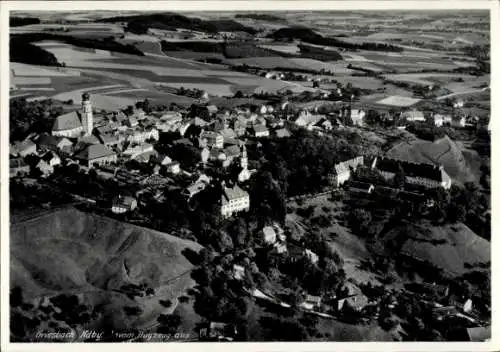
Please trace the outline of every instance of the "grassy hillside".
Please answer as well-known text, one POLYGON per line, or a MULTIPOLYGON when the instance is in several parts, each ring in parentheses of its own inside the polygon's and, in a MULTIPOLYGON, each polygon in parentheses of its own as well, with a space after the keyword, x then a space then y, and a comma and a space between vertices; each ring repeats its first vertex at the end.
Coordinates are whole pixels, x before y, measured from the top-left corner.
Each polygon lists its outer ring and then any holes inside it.
POLYGON ((424 223, 419 224, 407 223, 391 230, 384 236, 383 240, 393 253, 402 255, 416 260, 420 262, 426 262, 437 268, 441 269, 445 275, 453 277, 462 275, 470 271, 489 267, 491 247, 490 242, 478 236, 465 225, 461 223, 452 225, 438 226, 434 226, 424 223))
MULTIPOLYGON (((152 324, 160 314, 165 312, 165 308, 160 304, 160 300, 174 300, 195 284, 189 274, 193 266, 181 252, 187 248, 197 251, 202 247, 195 243, 152 230, 113 220, 109 218, 86 213, 70 208, 64 208, 21 222, 11 224, 11 287, 21 287, 25 301, 34 303, 44 296, 50 297, 59 294, 79 295, 81 303, 93 307, 99 306, 102 313, 99 318, 86 325, 98 328, 104 325, 111 329, 130 329, 152 324), (130 291, 122 286, 130 284, 154 289, 154 294, 135 297, 130 297, 130 291), (127 315, 123 307, 140 308, 141 312, 137 315, 127 315)), ((33 313, 38 312, 36 303, 33 313)))

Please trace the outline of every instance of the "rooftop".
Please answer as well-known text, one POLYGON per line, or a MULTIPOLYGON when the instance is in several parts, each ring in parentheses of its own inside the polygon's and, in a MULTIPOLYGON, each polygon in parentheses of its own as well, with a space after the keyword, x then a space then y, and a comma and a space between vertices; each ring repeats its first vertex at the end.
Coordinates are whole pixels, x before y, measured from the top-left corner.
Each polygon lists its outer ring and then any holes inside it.
POLYGON ((55 119, 52 129, 54 131, 58 131, 71 130, 82 126, 79 115, 76 111, 71 112, 66 114, 60 115, 55 119))
POLYGON ((249 194, 238 186, 239 185, 235 185, 231 188, 227 187, 224 187, 223 194, 223 198, 227 199, 228 201, 238 199, 244 198, 249 196, 249 194))
POLYGON ((429 179, 440 182, 444 181, 446 178, 446 174, 441 166, 437 166, 432 164, 422 163, 412 163, 405 161, 396 159, 384 158, 378 158, 376 164, 376 168, 382 171, 393 173, 398 173, 400 166, 403 170, 406 177, 420 177, 429 179))
POLYGON ((90 145, 77 155, 76 157, 80 159, 91 160, 97 159, 103 157, 104 157, 116 154, 114 152, 103 145, 101 144, 93 144, 91 145, 90 145))

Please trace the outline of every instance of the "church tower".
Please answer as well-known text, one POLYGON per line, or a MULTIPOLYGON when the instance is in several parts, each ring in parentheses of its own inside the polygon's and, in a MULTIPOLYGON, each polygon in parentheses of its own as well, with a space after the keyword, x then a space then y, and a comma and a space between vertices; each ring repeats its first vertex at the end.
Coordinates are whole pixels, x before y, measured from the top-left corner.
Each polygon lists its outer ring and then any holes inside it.
POLYGON ((250 172, 248 169, 248 161, 247 152, 245 144, 243 144, 242 149, 240 161, 240 166, 242 169, 238 175, 238 181, 240 182, 244 182, 250 179, 250 172))
POLYGON ((82 93, 82 125, 84 129, 85 135, 91 135, 93 130, 93 119, 92 106, 90 102, 90 96, 88 93, 84 93, 83 95, 82 93))
POLYGON ((246 170, 248 167, 248 160, 246 147, 243 143, 241 158, 240 161, 240 165, 242 169, 246 170))

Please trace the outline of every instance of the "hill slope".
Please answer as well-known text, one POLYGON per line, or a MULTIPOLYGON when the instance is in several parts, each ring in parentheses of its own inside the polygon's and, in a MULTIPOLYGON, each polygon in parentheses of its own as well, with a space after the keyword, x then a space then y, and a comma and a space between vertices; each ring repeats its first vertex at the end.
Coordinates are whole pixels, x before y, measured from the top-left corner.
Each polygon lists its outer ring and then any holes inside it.
POLYGON ((424 223, 417 224, 407 223, 390 230, 383 239, 387 246, 392 247, 392 251, 422 262, 427 262, 443 271, 450 276, 459 276, 471 270, 477 270, 490 262, 491 248, 490 242, 478 236, 465 225, 461 223, 452 225, 438 226, 434 226, 424 223))
MULTIPOLYGON (((202 247, 198 244, 159 232, 93 214, 85 213, 72 208, 64 208, 35 218, 11 225, 11 287, 18 286, 22 288, 25 300, 35 302, 43 296, 52 296, 63 293, 79 296, 82 303, 92 306, 103 305, 102 313, 107 328, 128 329, 151 324, 165 309, 158 300, 174 300, 184 294, 186 290, 195 285, 189 274, 193 266, 181 252, 187 248, 197 251, 202 247), (130 298, 122 287, 127 284, 144 285, 155 290, 154 294, 149 296, 130 298), (142 313, 135 315, 124 314, 124 306, 141 308, 142 313)), ((104 321, 92 321, 91 325, 98 328, 104 321)))

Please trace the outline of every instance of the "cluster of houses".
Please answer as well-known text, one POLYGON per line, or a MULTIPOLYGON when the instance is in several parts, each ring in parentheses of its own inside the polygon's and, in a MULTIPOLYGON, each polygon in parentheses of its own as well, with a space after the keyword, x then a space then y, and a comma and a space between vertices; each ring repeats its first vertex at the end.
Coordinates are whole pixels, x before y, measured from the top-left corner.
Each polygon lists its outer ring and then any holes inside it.
MULTIPOLYGON (((93 110, 89 94, 85 93, 82 97, 81 109, 56 116, 50 133, 32 134, 24 140, 12 144, 10 148, 10 177, 29 175, 33 168, 39 170, 42 176, 46 177, 52 174, 56 165, 74 164, 85 170, 93 169, 103 177, 112 177, 120 183, 141 186, 141 193, 151 192, 158 199, 162 198, 164 186, 172 186, 172 178, 180 174, 191 178, 191 182, 184 188, 183 193, 189 199, 207 187, 213 181, 202 170, 208 167, 215 167, 225 169, 235 164, 240 168, 236 182, 230 185, 222 185, 220 203, 221 215, 227 217, 250 208, 249 194, 238 185, 249 180, 255 171, 249 167, 246 145, 247 136, 257 138, 268 137, 272 133, 281 138, 289 137, 291 133, 284 126, 284 120, 276 117, 275 112, 282 109, 287 104, 265 105, 221 111, 214 105, 193 105, 190 111, 167 111, 146 114, 143 110, 105 112, 97 113, 93 110), (160 133, 171 133, 177 136, 173 145, 186 145, 198 150, 201 162, 196 173, 192 174, 182 169, 180 163, 168 155, 160 154, 155 148, 155 144, 160 138, 160 133), (149 174, 126 167, 126 162, 132 160, 153 166, 149 174), (32 154, 38 157, 36 165, 27 162, 32 154)), ((112 210, 116 213, 123 213, 134 210, 140 203, 137 199, 141 194, 135 194, 135 198, 128 196, 117 196, 113 203, 112 210)))

